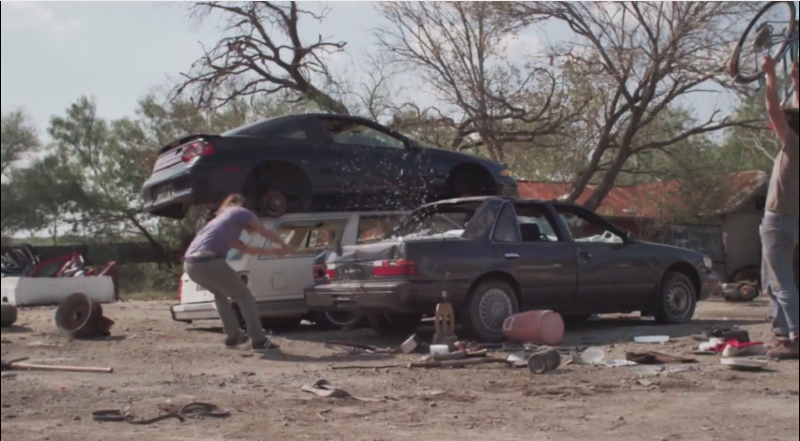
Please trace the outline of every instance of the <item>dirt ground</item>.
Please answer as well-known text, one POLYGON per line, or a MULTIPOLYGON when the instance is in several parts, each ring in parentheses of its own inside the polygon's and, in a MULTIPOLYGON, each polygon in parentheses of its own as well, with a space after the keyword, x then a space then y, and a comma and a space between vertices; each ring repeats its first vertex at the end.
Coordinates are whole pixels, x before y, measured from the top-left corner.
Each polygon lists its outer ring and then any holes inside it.
MULTIPOLYGON (((261 359, 243 351, 224 350, 218 329, 171 323, 167 303, 143 302, 107 306, 106 315, 117 321, 113 338, 104 341, 72 342, 56 333, 52 309, 23 310, 17 328, 2 330, 2 360, 26 357, 37 363, 114 367, 114 375, 31 372, 2 373, 2 441, 87 441, 104 440, 213 441, 224 440, 407 441, 484 441, 593 440, 777 441, 798 439, 798 362, 773 363, 766 373, 738 373, 723 368, 716 357, 703 357, 698 370, 660 375, 643 367, 611 368, 569 365, 550 375, 534 376, 526 371, 499 367, 422 371, 402 369, 331 370, 331 365, 377 365, 418 360, 421 356, 395 357, 352 356, 324 348, 321 342, 334 338, 388 346, 399 342, 381 341, 368 330, 331 333, 319 332, 310 327, 276 337, 285 353, 261 359), (159 403, 184 404, 197 401, 210 402, 231 411, 231 418, 161 422, 152 426, 92 422, 90 415, 94 410, 123 408, 128 402, 138 417, 156 416, 159 403), (320 398, 301 392, 302 386, 324 379, 360 398, 379 399, 374 402, 320 398)), ((630 318, 610 318, 571 329, 565 345, 603 346, 611 358, 622 358, 626 351, 656 350, 674 355, 688 355, 696 344, 691 337, 709 326, 741 325, 759 339, 767 337, 766 304, 734 305, 714 302, 701 305, 696 322, 690 326, 661 328, 649 322, 630 318), (633 335, 671 335, 674 341, 664 346, 644 346, 631 343, 633 335)))

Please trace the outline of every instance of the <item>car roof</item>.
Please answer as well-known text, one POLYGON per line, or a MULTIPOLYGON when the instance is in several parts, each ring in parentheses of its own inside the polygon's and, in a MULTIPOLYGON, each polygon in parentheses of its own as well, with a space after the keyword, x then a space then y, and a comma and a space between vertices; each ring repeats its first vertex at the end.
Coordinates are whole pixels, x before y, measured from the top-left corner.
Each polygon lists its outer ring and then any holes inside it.
POLYGON ((420 208, 439 205, 464 203, 475 202, 483 202, 491 200, 506 201, 525 203, 554 203, 554 201, 549 201, 537 199, 528 199, 511 196, 505 196, 493 195, 491 196, 484 196, 468 197, 448 199, 435 202, 424 205, 420 208))

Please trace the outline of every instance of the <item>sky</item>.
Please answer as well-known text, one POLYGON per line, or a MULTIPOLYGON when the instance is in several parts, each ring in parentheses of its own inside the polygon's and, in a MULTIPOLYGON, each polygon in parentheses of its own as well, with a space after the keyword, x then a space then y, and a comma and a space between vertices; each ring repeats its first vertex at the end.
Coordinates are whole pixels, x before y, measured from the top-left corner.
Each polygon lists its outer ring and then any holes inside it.
MULTIPOLYGON (((186 2, 13 2, 2 0, 2 31, 0 57, 1 81, 0 106, 3 112, 22 109, 31 116, 43 135, 50 117, 62 112, 82 94, 97 98, 100 114, 106 118, 118 118, 133 115, 138 100, 156 87, 164 88, 182 71, 188 69, 201 53, 199 41, 211 45, 220 34, 214 21, 198 24, 188 18, 186 2)), ((327 20, 321 24, 307 20, 300 33, 308 39, 320 35, 347 42, 347 54, 336 59, 336 69, 359 73, 357 65, 374 41, 369 31, 381 25, 381 19, 370 2, 308 2, 307 9, 319 10, 325 5, 332 7, 327 20)), ((536 47, 542 38, 552 39, 567 38, 549 29, 543 38, 543 32, 522 35, 511 49, 536 47)), ((710 114, 714 107, 722 105, 718 99, 699 96, 695 107, 699 114, 710 114)), ((425 102, 424 87, 418 87, 413 98, 425 102)))

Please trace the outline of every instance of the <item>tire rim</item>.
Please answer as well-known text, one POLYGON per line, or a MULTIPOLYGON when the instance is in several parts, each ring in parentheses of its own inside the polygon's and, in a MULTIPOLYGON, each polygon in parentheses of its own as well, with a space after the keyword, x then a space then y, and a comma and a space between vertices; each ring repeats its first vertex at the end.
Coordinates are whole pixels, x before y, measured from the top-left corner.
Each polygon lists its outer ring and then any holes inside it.
POLYGON ((687 315, 691 308, 692 298, 692 290, 685 282, 674 282, 667 291, 666 300, 666 307, 672 317, 680 319, 687 315))
POLYGON ((275 191, 271 191, 266 194, 263 200, 267 212, 275 216, 279 216, 283 214, 287 211, 287 200, 283 193, 275 191))
POLYGON ((346 312, 325 312, 325 315, 328 321, 337 326, 344 327, 350 326, 357 320, 358 316, 354 314, 346 312))
POLYGON ((480 302, 479 309, 479 315, 482 326, 488 331, 495 333, 501 333, 503 330, 503 325, 506 319, 514 313, 513 308, 513 304, 508 294, 502 290, 498 289, 491 289, 484 294, 480 302))

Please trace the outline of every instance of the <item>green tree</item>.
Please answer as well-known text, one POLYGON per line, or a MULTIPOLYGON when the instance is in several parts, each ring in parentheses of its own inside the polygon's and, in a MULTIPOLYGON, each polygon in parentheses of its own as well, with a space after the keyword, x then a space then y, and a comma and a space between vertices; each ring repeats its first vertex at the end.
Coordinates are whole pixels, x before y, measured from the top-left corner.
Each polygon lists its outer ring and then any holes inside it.
POLYGON ((14 164, 40 148, 40 141, 35 128, 31 122, 28 116, 21 111, 15 111, 1 116, 0 125, 0 172, 4 177, 14 164))

